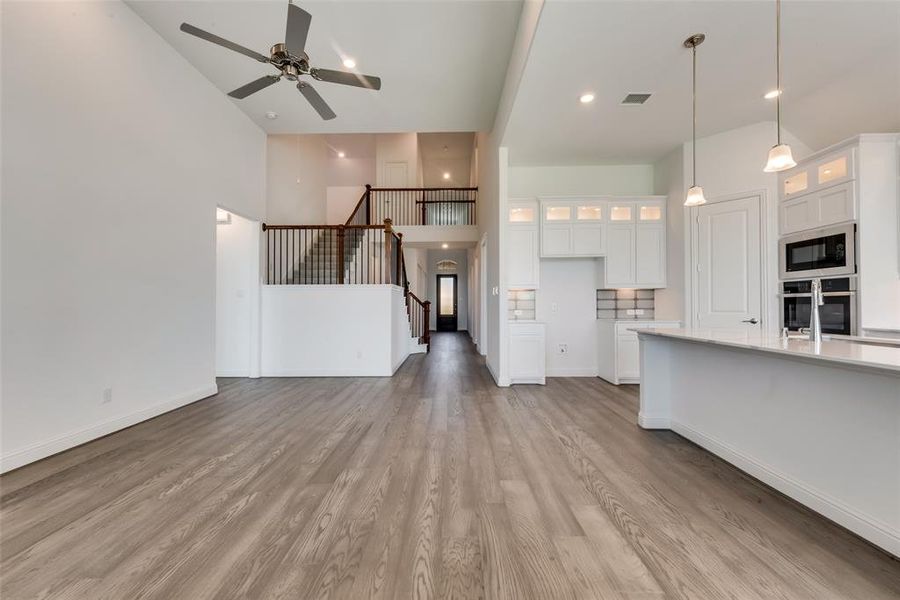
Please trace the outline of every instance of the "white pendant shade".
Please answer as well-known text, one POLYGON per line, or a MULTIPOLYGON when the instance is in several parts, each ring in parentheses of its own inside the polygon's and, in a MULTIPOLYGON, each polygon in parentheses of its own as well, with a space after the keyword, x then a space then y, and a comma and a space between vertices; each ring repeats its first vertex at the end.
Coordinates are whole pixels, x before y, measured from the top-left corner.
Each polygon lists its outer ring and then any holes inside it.
POLYGON ((766 166, 764 168, 764 172, 777 172, 792 168, 797 164, 793 159, 790 146, 786 144, 778 144, 770 149, 766 166))
POLYGON ((702 187, 695 185, 688 190, 684 204, 687 207, 703 205, 706 201, 702 187))

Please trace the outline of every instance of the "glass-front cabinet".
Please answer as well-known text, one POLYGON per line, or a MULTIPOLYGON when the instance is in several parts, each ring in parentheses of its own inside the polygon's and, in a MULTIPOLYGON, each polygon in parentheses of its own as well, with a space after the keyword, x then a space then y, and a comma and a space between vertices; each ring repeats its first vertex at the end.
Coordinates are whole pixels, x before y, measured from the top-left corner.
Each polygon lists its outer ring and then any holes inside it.
POLYGON ((801 161, 800 165, 781 174, 779 178, 781 199, 785 200, 834 186, 855 179, 855 161, 856 157, 854 148, 847 148, 840 151, 829 154, 819 159, 810 161, 801 161))
POLYGON ((541 255, 547 257, 596 257, 605 254, 607 201, 603 199, 565 197, 567 198, 541 198, 541 255))
POLYGON ((533 290, 539 288, 540 270, 540 264, 539 205, 537 199, 510 199, 508 213, 509 232, 508 237, 507 274, 509 287, 533 290))

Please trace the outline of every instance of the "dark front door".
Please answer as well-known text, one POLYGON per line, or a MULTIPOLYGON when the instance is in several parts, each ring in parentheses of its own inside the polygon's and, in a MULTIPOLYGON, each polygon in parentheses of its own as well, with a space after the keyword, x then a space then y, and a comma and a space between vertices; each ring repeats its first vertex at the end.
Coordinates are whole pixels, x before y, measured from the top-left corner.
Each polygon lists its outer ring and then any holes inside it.
POLYGON ((456 331, 458 326, 457 319, 457 304, 458 296, 457 275, 437 275, 437 302, 438 306, 436 322, 437 321, 437 331, 456 331))

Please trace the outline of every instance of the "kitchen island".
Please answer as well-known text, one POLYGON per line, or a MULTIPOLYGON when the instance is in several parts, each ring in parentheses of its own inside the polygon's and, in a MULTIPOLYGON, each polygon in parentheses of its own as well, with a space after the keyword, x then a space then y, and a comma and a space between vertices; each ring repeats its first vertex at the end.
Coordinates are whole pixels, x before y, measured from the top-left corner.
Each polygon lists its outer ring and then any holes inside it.
POLYGON ((895 555, 900 557, 900 346, 843 340, 823 340, 819 345, 802 338, 783 338, 758 332, 668 329, 640 329, 641 379, 639 425, 646 429, 671 429, 769 485, 895 555))

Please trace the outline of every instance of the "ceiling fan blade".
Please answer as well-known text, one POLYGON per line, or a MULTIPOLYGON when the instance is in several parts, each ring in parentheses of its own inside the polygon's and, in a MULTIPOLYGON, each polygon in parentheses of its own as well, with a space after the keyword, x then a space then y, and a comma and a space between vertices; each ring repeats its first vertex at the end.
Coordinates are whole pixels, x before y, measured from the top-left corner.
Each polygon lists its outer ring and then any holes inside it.
POLYGON ((300 92, 307 100, 324 120, 329 120, 333 119, 337 116, 324 100, 312 86, 305 82, 298 82, 297 87, 300 92))
POLYGON ((265 63, 269 62, 269 58, 261 54, 230 41, 186 23, 181 23, 180 30, 187 33, 237 52, 261 62, 265 63))
POLYGON ((285 45, 289 53, 295 56, 301 56, 304 54, 305 46, 311 21, 311 15, 304 10, 293 4, 289 1, 285 39, 285 45))
POLYGON ((281 76, 266 75, 234 90, 228 93, 228 96, 238 99, 242 99, 271 85, 279 81, 281 76))
POLYGON ((316 79, 321 81, 361 87, 377 90, 381 90, 381 79, 378 77, 358 74, 356 73, 324 69, 312 68, 309 73, 316 79))

